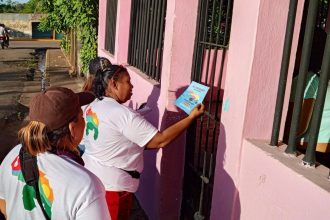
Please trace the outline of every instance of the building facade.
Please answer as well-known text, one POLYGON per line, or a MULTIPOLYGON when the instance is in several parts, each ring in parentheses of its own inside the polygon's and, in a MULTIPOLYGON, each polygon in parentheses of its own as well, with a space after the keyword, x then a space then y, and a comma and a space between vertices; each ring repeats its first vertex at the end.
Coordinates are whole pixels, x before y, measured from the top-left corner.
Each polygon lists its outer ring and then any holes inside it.
POLYGON ((209 86, 210 90, 205 101, 206 114, 165 149, 145 152, 145 166, 137 196, 150 219, 306 219, 329 219, 330 211, 326 206, 330 201, 329 169, 321 164, 315 168, 306 168, 301 165, 302 156, 287 156, 284 152, 286 145, 281 143, 287 115, 292 77, 305 6, 305 0, 279 0, 275 1, 259 0, 248 1, 242 0, 216 0, 212 1, 184 0, 100 0, 99 23, 98 54, 107 58, 113 63, 126 64, 133 84, 133 96, 127 104, 135 110, 144 102, 153 110, 145 116, 152 123, 161 130, 187 115, 175 107, 175 100, 189 84, 193 80, 209 86), (288 12, 293 4, 296 8, 293 33, 289 50, 288 69, 279 135, 280 143, 275 147, 269 145, 272 133, 279 81, 287 33, 288 12))
POLYGON ((3 23, 10 31, 10 37, 13 39, 60 39, 61 37, 60 35, 56 34, 52 31, 45 31, 45 32, 38 30, 38 26, 40 22, 40 19, 45 15, 41 14, 26 14, 6 13, 0 13, 0 23, 3 23))

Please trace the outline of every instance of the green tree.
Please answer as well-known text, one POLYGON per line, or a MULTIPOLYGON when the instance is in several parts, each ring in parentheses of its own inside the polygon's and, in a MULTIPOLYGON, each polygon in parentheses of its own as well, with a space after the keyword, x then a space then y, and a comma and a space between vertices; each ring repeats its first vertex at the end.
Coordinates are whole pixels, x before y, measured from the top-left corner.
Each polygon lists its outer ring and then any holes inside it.
POLYGON ((43 7, 42 6, 41 2, 38 0, 29 0, 27 3, 23 4, 23 9, 22 7, 21 13, 43 13, 47 12, 47 9, 43 7))
POLYGON ((9 0, 0 0, 0 13, 19 13, 22 9, 24 5, 25 4, 21 4, 15 1, 9 0))
MULTIPOLYGON (((87 73, 88 69, 88 65, 91 59, 95 57, 97 53, 97 38, 98 16, 98 0, 38 0, 40 9, 48 12, 47 16, 42 19, 38 29, 45 31, 54 30, 58 33, 62 33, 67 34, 73 29, 77 31, 78 39, 81 44, 80 54, 80 58, 82 66, 82 71, 87 73)), ((68 43, 64 41, 68 38, 64 37, 62 44, 63 47, 67 47, 68 43)))

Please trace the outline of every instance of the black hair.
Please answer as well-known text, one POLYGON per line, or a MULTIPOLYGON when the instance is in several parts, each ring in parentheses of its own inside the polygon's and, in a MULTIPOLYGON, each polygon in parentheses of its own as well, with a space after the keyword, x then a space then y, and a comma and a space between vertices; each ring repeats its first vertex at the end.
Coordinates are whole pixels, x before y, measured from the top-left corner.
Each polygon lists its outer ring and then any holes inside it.
POLYGON ((106 68, 102 71, 98 71, 95 76, 92 87, 94 93, 97 99, 102 100, 105 95, 105 92, 108 85, 108 81, 109 79, 113 79, 114 81, 118 81, 120 78, 121 73, 127 72, 127 69, 124 67, 120 65, 110 65, 110 67, 106 68))
POLYGON ((89 64, 89 74, 92 75, 96 75, 97 72, 102 71, 105 69, 110 67, 111 66, 111 62, 106 58, 102 57, 97 57, 93 59, 92 59, 89 64))

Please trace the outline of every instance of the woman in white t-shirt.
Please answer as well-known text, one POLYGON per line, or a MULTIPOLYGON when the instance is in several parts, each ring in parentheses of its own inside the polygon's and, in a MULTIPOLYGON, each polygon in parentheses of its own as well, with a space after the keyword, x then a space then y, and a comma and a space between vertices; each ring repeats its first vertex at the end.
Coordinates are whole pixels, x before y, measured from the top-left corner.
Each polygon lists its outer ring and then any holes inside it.
POLYGON ((98 72, 93 82, 93 92, 97 98, 90 104, 83 107, 85 122, 86 120, 86 130, 83 142, 85 146, 85 152, 83 156, 85 167, 89 169, 100 178, 106 189, 106 197, 110 214, 113 219, 119 219, 123 220, 128 219, 131 214, 132 203, 134 195, 138 187, 140 174, 143 169, 143 154, 144 148, 160 148, 164 147, 177 137, 181 133, 198 117, 204 112, 204 105, 200 104, 185 118, 161 132, 136 112, 123 104, 131 98, 133 86, 126 68, 118 65, 110 65, 110 67, 98 72))
POLYGON ((83 162, 78 152, 77 147, 83 136, 85 125, 82 113, 81 106, 89 103, 95 99, 91 93, 75 93, 69 89, 61 87, 50 87, 46 91, 39 93, 31 100, 29 115, 30 122, 19 131, 20 144, 13 148, 1 164, 0 169, 0 211, 9 219, 37 220, 42 219, 69 219, 86 220, 97 219, 106 220, 110 219, 105 198, 105 192, 103 184, 95 175, 83 167, 83 162))

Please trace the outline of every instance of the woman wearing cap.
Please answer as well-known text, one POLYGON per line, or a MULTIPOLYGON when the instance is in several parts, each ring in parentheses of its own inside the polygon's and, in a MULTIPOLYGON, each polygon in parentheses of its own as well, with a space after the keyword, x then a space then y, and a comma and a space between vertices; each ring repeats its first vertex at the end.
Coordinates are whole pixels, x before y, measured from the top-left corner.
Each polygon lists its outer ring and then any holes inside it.
POLYGON ((110 67, 111 63, 107 58, 103 57, 97 57, 93 59, 92 59, 89 64, 89 73, 87 78, 86 79, 82 88, 83 91, 92 91, 92 83, 95 77, 96 73, 108 67, 110 67))
POLYGON ((137 190, 139 183, 139 176, 143 169, 143 152, 145 148, 160 148, 164 147, 168 144, 188 127, 193 121, 196 118, 202 114, 204 110, 204 105, 200 105, 193 110, 189 116, 185 118, 161 132, 142 117, 138 113, 122 104, 131 99, 133 86, 130 81, 130 77, 127 71, 124 67, 116 65, 112 65, 102 72, 97 73, 93 85, 93 92, 97 98, 90 104, 84 107, 84 117, 86 121, 86 132, 84 137, 84 141, 86 148, 83 158, 85 162, 85 167, 89 169, 99 177, 105 186, 106 190, 106 197, 109 209, 112 219, 119 219, 123 220, 128 219, 131 214, 134 194, 137 190))
POLYGON ((78 153, 77 147, 83 136, 85 124, 82 114, 81 106, 90 103, 94 98, 90 93, 74 93, 70 89, 59 87, 51 87, 44 92, 38 94, 30 101, 29 123, 19 131, 20 144, 12 149, 0 166, 0 210, 10 219, 110 219, 104 195, 105 195, 104 187, 96 176, 83 167, 83 162, 78 153))

